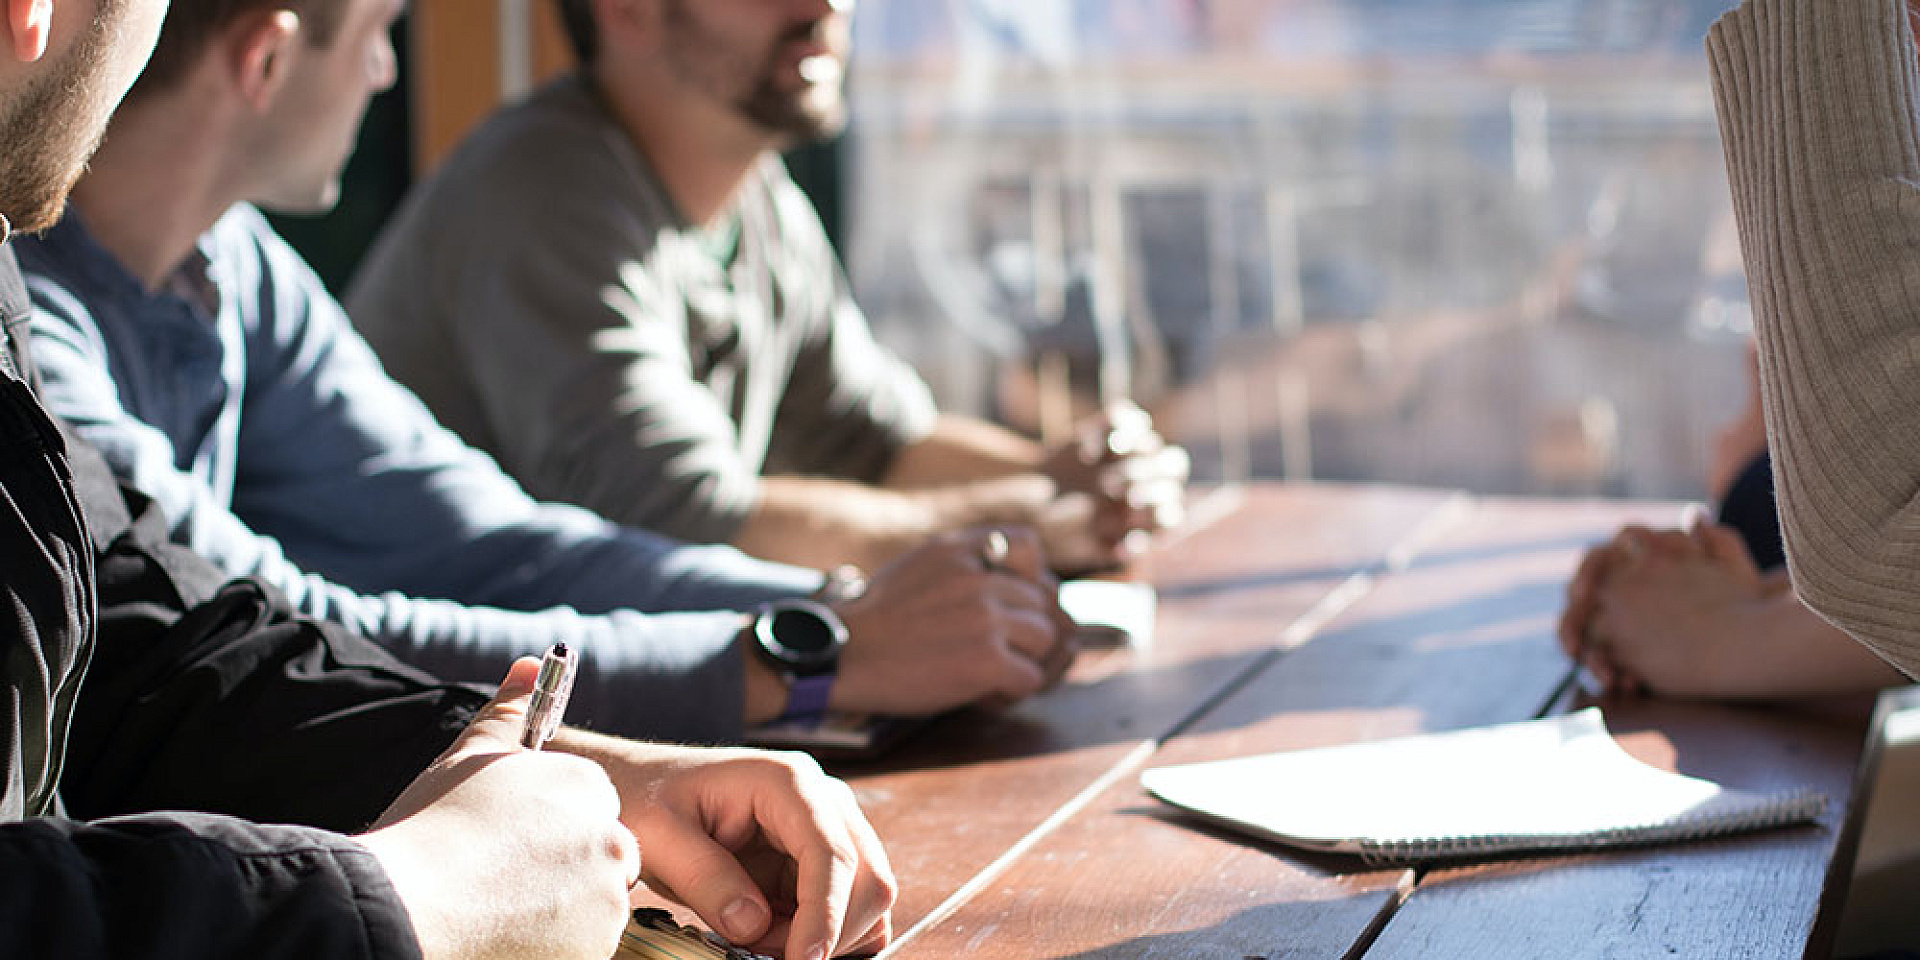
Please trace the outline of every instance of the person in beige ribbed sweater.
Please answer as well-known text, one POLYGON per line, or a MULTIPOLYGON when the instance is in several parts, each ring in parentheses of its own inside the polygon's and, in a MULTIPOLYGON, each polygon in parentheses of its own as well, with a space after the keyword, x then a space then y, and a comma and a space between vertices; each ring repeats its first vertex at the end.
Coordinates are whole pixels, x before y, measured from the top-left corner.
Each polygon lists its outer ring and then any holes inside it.
POLYGON ((1808 605, 1909 675, 1920 673, 1920 123, 1920 73, 1906 0, 1749 0, 1710 31, 1708 52, 1759 343, 1766 422, 1793 585, 1808 605))
MULTIPOLYGON (((1920 674, 1920 116, 1920 77, 1908 0, 1747 0, 1710 31, 1708 52, 1759 347, 1764 410, 1786 550, 1795 589, 1808 606, 1910 676, 1920 674)), ((1871 799, 1841 935, 1842 955, 1914 943, 1913 892, 1920 870, 1915 823, 1915 760, 1910 749, 1890 751, 1871 799)))

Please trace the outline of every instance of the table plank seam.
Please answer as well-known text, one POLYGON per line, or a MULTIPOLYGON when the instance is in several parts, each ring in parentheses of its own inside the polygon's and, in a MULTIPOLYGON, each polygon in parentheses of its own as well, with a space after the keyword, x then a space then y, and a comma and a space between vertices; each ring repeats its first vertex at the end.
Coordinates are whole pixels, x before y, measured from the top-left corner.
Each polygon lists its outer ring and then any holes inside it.
MULTIPOLYGON (((1365 564, 1283 628, 1271 648, 1260 655, 1157 736, 1140 741, 1127 754, 964 883, 924 917, 900 934, 875 960, 890 960, 929 930, 945 922, 1013 866, 1024 855, 1122 779, 1138 771, 1171 740, 1183 734, 1234 693, 1248 685, 1289 652, 1309 642, 1317 633, 1364 598, 1384 575, 1408 569, 1435 540, 1466 520, 1477 506, 1477 499, 1462 492, 1448 497, 1378 559, 1365 564)), ((1401 883, 1407 890, 1390 899, 1367 928, 1375 937, 1386 925, 1398 903, 1411 894, 1415 880, 1410 873, 1401 883)), ((1229 507, 1201 520, 1203 526, 1218 522, 1244 502, 1244 496, 1227 499, 1229 507)), ((1238 490, 1230 487, 1215 493, 1238 490)), ((1363 934, 1368 945, 1372 938, 1363 934)))
MULTIPOLYGON (((1854 850, 1863 804, 1855 800, 1843 820, 1836 843, 1838 851, 1827 863, 1820 897, 1800 955, 1807 959, 1830 956, 1837 932, 1838 918, 1851 878, 1854 850)), ((1388 927, 1420 892, 1435 889, 1427 883, 1430 876, 1443 870, 1414 865, 1372 921, 1341 960, 1363 960, 1385 935, 1388 927)), ((1533 713, 1535 719, 1561 714, 1579 705, 1578 700, 1585 692, 1582 682, 1584 672, 1578 664, 1569 664, 1565 674, 1533 713)), ((1877 744, 1870 741, 1878 735, 1880 714, 1887 708, 1885 695, 1876 706, 1874 721, 1867 725, 1866 735, 1871 739, 1854 768, 1853 797, 1867 796, 1877 744)))
POLYGON ((1160 534, 1155 541, 1155 547, 1162 550, 1172 547, 1211 527, 1239 509, 1246 502, 1246 490, 1243 484, 1234 483, 1212 489, 1188 504, 1184 521, 1173 530, 1160 534))
POLYGON ((1341 960, 1360 960, 1376 941, 1400 908, 1414 892, 1420 879, 1420 871, 1414 868, 1406 868, 1396 883, 1393 894, 1384 901, 1372 920, 1361 932, 1347 952, 1342 955, 1341 960))
POLYGON ((1087 806, 1120 779, 1143 764, 1158 748, 1158 742, 1144 741, 1135 746, 1124 758, 1068 801, 994 860, 984 867, 931 912, 897 938, 887 949, 876 956, 875 960, 884 960, 895 955, 923 933, 948 919, 987 886, 996 880, 1027 852, 1087 806))

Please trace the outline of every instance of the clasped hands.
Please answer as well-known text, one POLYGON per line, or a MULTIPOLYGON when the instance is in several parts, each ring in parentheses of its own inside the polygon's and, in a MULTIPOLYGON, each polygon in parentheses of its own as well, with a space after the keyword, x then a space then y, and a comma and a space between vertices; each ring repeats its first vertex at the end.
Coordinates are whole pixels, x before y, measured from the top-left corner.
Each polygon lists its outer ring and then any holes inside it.
POLYGON ((1108 569, 1122 565, 1141 551, 1143 535, 1174 527, 1182 520, 1184 489, 1190 473, 1190 459, 1184 448, 1167 444, 1143 409, 1127 401, 1109 406, 1103 414, 1081 425, 1073 438, 1049 451, 1042 470, 1053 481, 1058 495, 1037 522, 1054 569, 1071 571, 1108 569))
POLYGON ((1556 632, 1564 653, 1591 672, 1609 695, 1656 693, 1669 696, 1715 697, 1729 694, 1723 682, 1749 635, 1763 626, 1770 601, 1791 590, 1783 574, 1762 573, 1735 530, 1697 518, 1684 529, 1659 530, 1631 525, 1585 555, 1568 587, 1567 602, 1556 632))

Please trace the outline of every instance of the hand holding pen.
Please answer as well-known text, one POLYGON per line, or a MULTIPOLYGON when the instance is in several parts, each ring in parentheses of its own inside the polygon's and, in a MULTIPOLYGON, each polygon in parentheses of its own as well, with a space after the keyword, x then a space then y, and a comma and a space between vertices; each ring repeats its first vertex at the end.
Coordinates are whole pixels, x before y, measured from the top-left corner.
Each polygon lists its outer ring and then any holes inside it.
POLYGON ((468 944, 480 956, 548 956, 560 960, 601 960, 612 955, 626 921, 631 888, 641 868, 635 836, 620 822, 621 800, 604 768, 590 760, 558 752, 523 749, 528 718, 534 716, 538 670, 531 657, 514 663, 495 697, 483 707, 450 748, 407 787, 370 831, 355 839, 378 860, 411 918, 427 956, 435 956, 432 945, 468 944))

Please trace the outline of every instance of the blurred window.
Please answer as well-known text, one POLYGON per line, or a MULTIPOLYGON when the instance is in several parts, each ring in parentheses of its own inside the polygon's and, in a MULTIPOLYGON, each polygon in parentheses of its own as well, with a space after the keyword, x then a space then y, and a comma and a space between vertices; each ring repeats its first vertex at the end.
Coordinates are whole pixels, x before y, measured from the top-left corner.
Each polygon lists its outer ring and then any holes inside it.
POLYGON ((1281 477, 1458 485, 1484 492, 1699 496, 1712 435, 1744 402, 1745 299, 1702 46, 1706 29, 1731 0, 862 0, 856 16, 852 127, 843 145, 846 259, 857 291, 882 336, 923 368, 946 404, 1051 433, 1105 397, 1133 396, 1196 453, 1196 472, 1207 480, 1281 477))

